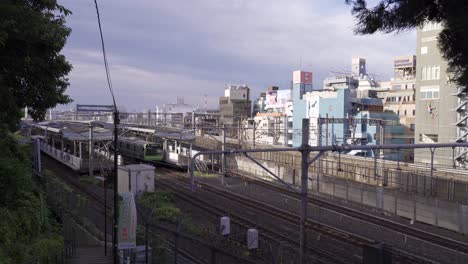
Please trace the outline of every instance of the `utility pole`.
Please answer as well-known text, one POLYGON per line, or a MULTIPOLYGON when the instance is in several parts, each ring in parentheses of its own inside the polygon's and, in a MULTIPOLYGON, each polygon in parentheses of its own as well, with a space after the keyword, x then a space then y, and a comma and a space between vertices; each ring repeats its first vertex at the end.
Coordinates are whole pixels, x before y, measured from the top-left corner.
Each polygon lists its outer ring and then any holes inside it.
POLYGON ((309 140, 309 119, 302 119, 302 134, 301 157, 301 196, 300 229, 300 264, 306 264, 306 241, 307 239, 305 226, 307 217, 308 191, 308 173, 309 161, 310 147, 308 142, 309 140))
MULTIPOLYGON (((224 180, 226 173, 226 156, 224 152, 222 154, 222 171, 221 180, 221 184, 224 185, 224 180)), ((225 124, 223 124, 222 129, 222 151, 225 151, 226 149, 226 129, 225 124)))
POLYGON ((119 117, 119 113, 114 102, 114 160, 114 177, 113 181, 114 185, 114 216, 113 239, 113 245, 114 263, 120 263, 118 255, 118 240, 117 242, 118 234, 118 215, 119 217, 118 202, 118 173, 118 126, 120 121, 119 117))
POLYGON ((329 143, 329 139, 328 141, 329 135, 329 120, 328 113, 326 113, 326 144, 328 147, 329 143))
POLYGON ((288 146, 288 118, 286 114, 283 118, 283 146, 288 146))
POLYGON ((93 158, 94 149, 93 142, 93 124, 91 120, 89 128, 89 176, 93 176, 94 169, 93 158))
POLYGON ((253 120, 253 148, 255 148, 256 142, 256 123, 254 118, 253 120))
POLYGON ((151 110, 148 110, 147 113, 147 124, 150 125, 151 121, 151 110))
MULTIPOLYGON (((317 142, 317 146, 322 146, 322 124, 321 119, 319 114, 318 125, 318 134, 317 132, 318 137, 317 142)), ((317 162, 316 181, 317 188, 317 192, 319 192, 320 184, 319 186, 320 182, 321 164, 320 159, 318 159, 317 162)), ((328 120, 327 121, 328 123, 328 120)))
POLYGON ((238 123, 238 148, 241 148, 241 121, 239 118, 238 123))

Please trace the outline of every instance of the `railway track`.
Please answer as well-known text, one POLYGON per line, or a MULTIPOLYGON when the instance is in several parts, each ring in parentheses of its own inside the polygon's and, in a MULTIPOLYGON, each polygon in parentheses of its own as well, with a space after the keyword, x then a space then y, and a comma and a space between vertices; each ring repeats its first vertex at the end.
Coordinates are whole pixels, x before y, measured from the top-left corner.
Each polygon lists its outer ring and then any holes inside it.
MULTIPOLYGON (((236 201, 250 208, 261 211, 280 219, 297 224, 299 223, 299 217, 292 213, 272 206, 259 201, 253 200, 245 196, 233 193, 212 185, 205 183, 197 182, 197 184, 201 186, 203 190, 210 192, 215 195, 227 197, 231 200, 236 201)), ((306 228, 317 233, 327 236, 339 241, 345 241, 349 244, 361 248, 367 245, 371 245, 376 243, 376 241, 343 231, 337 229, 311 220, 306 221, 306 228)), ((396 248, 392 248, 391 251, 394 258, 398 263, 434 263, 433 261, 424 258, 396 248)), ((178 181, 183 181, 186 185, 188 179, 184 177, 179 173, 160 168, 159 170, 164 172, 171 176, 177 176, 178 181)), ((311 200, 315 198, 311 198, 309 202, 314 205, 317 205, 317 201, 311 200)), ((345 207, 356 214, 361 213, 345 207)), ((362 216, 368 214, 361 214, 361 219, 365 220, 362 216)), ((344 210, 339 212, 346 215, 344 210)), ((338 209, 343 207, 335 205, 338 209)), ((326 208, 332 210, 337 208, 326 208)), ((256 181, 249 179, 249 180, 256 183, 256 181)), ((297 194, 295 198, 298 198, 297 194)))
MULTIPOLYGON (((247 228, 256 227, 259 231, 260 236, 267 240, 282 244, 291 250, 296 251, 299 246, 298 241, 276 231, 263 225, 260 225, 244 217, 238 213, 213 204, 188 193, 190 191, 181 191, 181 186, 186 183, 167 175, 164 179, 171 182, 171 184, 162 182, 156 183, 160 186, 173 191, 174 195, 178 198, 196 206, 216 216, 223 216, 230 215, 233 221, 239 225, 247 228)), ((337 263, 341 264, 350 263, 349 260, 342 259, 326 251, 309 246, 307 248, 308 252, 320 258, 315 258, 313 263, 337 263)))
MULTIPOLYGON (((308 200, 310 204, 342 214, 365 222, 381 226, 393 231, 434 244, 441 247, 452 250, 457 251, 461 253, 468 254, 468 244, 463 242, 444 237, 418 229, 371 214, 369 214, 325 200, 315 197, 309 197, 308 200)), ((267 188, 296 199, 300 199, 299 195, 284 187, 261 180, 241 175, 235 175, 250 183, 267 188)))
MULTIPOLYGON (((77 181, 73 180, 68 177, 62 176, 62 174, 59 174, 61 179, 65 181, 67 184, 71 185, 74 190, 82 193, 91 198, 94 203, 101 206, 95 209, 101 208, 102 209, 101 213, 104 214, 104 210, 102 207, 104 207, 112 213, 113 207, 113 202, 109 202, 105 203, 104 197, 94 192, 89 190, 82 184, 77 181)), ((200 260, 191 254, 181 249, 178 249, 179 256, 186 260, 190 263, 197 264, 204 264, 204 262, 200 260)), ((174 243, 170 242, 169 240, 163 239, 164 243, 166 246, 167 250, 171 251, 175 247, 174 243)), ((147 232, 156 237, 160 237, 158 234, 151 230, 147 232)), ((112 215, 109 212, 108 215, 112 215)))

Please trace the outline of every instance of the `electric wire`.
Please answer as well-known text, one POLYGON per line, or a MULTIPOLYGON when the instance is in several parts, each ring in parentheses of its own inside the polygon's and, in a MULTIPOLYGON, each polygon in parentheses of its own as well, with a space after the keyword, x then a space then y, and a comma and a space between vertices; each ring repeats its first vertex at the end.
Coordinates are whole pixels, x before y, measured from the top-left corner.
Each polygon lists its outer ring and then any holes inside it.
POLYGON ((106 74, 106 77, 109 90, 112 97, 113 102, 114 106, 116 112, 117 108, 114 93, 111 79, 110 72, 108 64, 106 52, 104 39, 102 29, 99 10, 97 0, 94 0, 97 15, 97 19, 99 28, 101 42, 103 57, 106 74))

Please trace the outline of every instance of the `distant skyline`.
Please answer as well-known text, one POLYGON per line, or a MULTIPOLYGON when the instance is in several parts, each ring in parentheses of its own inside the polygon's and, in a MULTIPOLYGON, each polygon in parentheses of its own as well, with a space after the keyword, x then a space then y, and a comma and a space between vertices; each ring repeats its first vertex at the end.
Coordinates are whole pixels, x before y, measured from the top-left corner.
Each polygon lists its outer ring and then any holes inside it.
MULTIPOLYGON (((313 87, 321 87, 323 79, 333 70, 351 70, 351 57, 362 57, 366 59, 368 72, 376 74, 379 80, 388 80, 393 74, 392 61, 397 56, 415 54, 416 38, 415 31, 383 35, 357 36, 353 35, 354 20, 344 0, 327 1, 323 0, 280 0, 273 3, 263 0, 200 0, 196 1, 168 0, 153 1, 147 0, 130 1, 116 0, 99 0, 103 30, 117 104, 132 110, 139 111, 167 103, 176 102, 176 97, 184 97, 186 103, 204 107, 204 93, 208 95, 208 108, 217 108, 219 96, 223 96, 225 84, 247 84, 251 89, 252 100, 256 99, 259 93, 272 85, 287 89, 292 78, 292 72, 300 68, 313 72, 313 87)), ((63 52, 74 68, 69 76, 71 84, 67 91, 74 101, 71 105, 58 106, 58 109, 71 109, 77 104, 110 104, 111 100, 106 84, 94 2, 90 0, 84 1, 58 0, 74 13, 67 18, 67 25, 73 29, 63 52)))

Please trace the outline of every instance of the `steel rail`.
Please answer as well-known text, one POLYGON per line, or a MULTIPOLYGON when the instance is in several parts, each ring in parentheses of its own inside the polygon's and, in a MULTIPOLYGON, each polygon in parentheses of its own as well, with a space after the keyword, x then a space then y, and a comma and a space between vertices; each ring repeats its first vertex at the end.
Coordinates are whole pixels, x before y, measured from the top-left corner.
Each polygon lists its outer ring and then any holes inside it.
MULTIPOLYGON (((407 226, 403 224, 370 214, 365 213, 318 198, 309 196, 308 200, 310 204, 321 207, 359 220, 376 225, 382 226, 396 232, 416 238, 445 248, 451 250, 467 254, 468 250, 468 243, 463 242, 444 237, 411 227, 407 226)), ((238 174, 235 174, 239 177, 254 184, 277 191, 288 196, 297 199, 301 198, 297 194, 281 186, 238 174)))
MULTIPOLYGON (((220 216, 224 216, 227 214, 231 216, 235 222, 242 226, 247 227, 251 227, 255 226, 260 230, 259 235, 269 240, 278 242, 278 240, 289 243, 289 249, 298 250, 296 248, 299 244, 299 242, 295 240, 264 226, 260 225, 249 220, 241 216, 237 213, 215 205, 211 203, 205 201, 188 193, 180 192, 180 188, 174 186, 166 183, 158 182, 159 185, 163 185, 166 189, 170 189, 174 191, 173 194, 183 200, 193 204, 198 207, 215 215, 220 216)), ((349 263, 344 260, 324 251, 308 246, 307 250, 312 253, 323 258, 333 261, 335 263, 349 263)), ((181 183, 175 180, 170 175, 170 178, 165 177, 165 179, 177 184, 180 185, 181 183)))
MULTIPOLYGON (((219 190, 219 188, 207 183, 197 181, 196 184, 204 190, 215 194, 219 196, 223 196, 227 198, 238 202, 246 206, 269 214, 282 220, 285 220, 293 223, 298 224, 299 220, 299 216, 284 210, 276 208, 272 208, 272 206, 250 198, 224 190, 219 190)), ((323 224, 308 219, 305 225, 307 229, 330 237, 337 240, 345 240, 350 245, 363 248, 364 246, 376 243, 377 241, 354 234, 323 224)), ((431 263, 431 261, 423 257, 418 256, 396 248, 392 248, 391 250, 395 257, 403 263, 431 263)), ((275 186, 279 189, 288 191, 283 193, 293 193, 289 190, 283 187, 275 186)), ((300 194, 295 193, 289 196, 299 199, 300 194)), ((189 180, 185 177, 181 178, 176 178, 177 180, 184 181, 189 180)), ((249 181, 255 182, 255 180, 249 179, 249 181)), ((311 204, 316 205, 315 203, 309 202, 311 204)), ((362 220, 366 220, 363 216, 362 220)), ((181 177, 181 174, 176 176, 181 177)))

